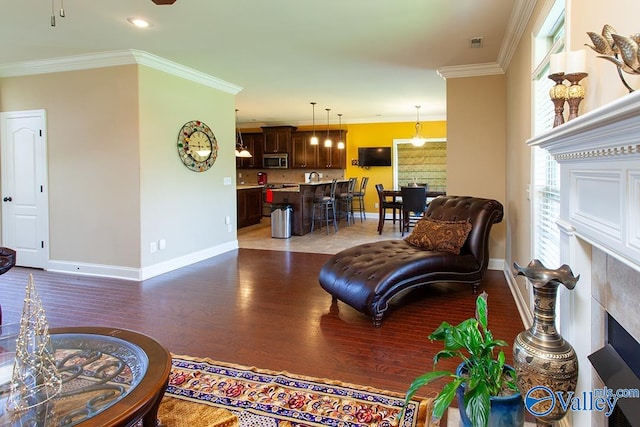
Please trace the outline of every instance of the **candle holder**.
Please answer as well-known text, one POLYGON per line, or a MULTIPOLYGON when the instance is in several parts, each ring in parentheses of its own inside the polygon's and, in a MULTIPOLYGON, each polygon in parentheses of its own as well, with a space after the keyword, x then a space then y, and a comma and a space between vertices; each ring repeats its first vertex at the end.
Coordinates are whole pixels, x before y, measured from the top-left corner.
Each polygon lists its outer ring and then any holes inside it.
POLYGON ((549 95, 554 105, 555 114, 553 126, 554 128, 564 123, 564 105, 567 98, 567 87, 562 83, 565 79, 565 74, 562 72, 549 75, 548 78, 552 80, 556 83, 549 91, 549 95))
POLYGON ((571 73, 564 76, 571 84, 568 88, 567 97, 567 101, 569 105, 569 114, 568 121, 578 117, 578 110, 580 102, 584 99, 585 93, 585 88, 579 84, 581 80, 588 76, 588 73, 582 72, 576 73, 571 73))

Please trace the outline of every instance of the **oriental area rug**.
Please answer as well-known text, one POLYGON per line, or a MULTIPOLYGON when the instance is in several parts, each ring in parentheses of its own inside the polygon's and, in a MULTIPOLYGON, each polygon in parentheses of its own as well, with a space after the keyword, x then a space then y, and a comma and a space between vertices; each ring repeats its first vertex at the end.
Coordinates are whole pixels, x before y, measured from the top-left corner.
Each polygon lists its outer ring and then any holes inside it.
POLYGON ((277 372, 203 359, 174 355, 168 388, 159 412, 160 424, 172 425, 161 418, 178 412, 176 403, 190 402, 188 412, 199 420, 194 425, 256 427, 332 426, 337 427, 365 426, 380 427, 394 426, 405 427, 428 427, 426 422, 431 411, 430 399, 416 399, 411 401, 407 408, 405 417, 399 422, 397 418, 404 404, 404 396, 400 394, 336 381, 306 377, 283 372, 277 372), (233 420, 219 413, 227 413, 233 420))

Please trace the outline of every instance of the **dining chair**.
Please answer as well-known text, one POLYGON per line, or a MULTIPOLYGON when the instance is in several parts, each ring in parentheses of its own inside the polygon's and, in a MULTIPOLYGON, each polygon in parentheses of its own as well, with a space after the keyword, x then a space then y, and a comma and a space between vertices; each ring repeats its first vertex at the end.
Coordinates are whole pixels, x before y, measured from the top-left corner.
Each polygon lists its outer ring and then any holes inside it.
POLYGON ((323 194, 313 200, 311 232, 313 233, 316 219, 316 212, 319 211, 319 220, 326 225, 327 230, 326 231, 329 235, 329 225, 332 220, 336 233, 338 230, 336 212, 336 194, 337 180, 333 178, 330 188, 329 194, 323 194))
POLYGON ((367 185, 369 177, 362 177, 360 187, 358 191, 354 192, 353 200, 358 202, 358 208, 360 216, 361 222, 366 219, 366 215, 364 199, 367 185))
POLYGON ((376 184, 375 187, 377 191, 379 200, 379 212, 378 233, 381 234, 384 226, 384 222, 390 218, 386 218, 386 213, 387 209, 391 209, 392 213, 392 219, 394 225, 396 221, 396 214, 398 214, 399 220, 402 224, 402 216, 403 202, 398 200, 397 200, 395 196, 389 197, 384 195, 384 189, 383 184, 376 184))
POLYGON ((355 223, 354 219, 353 208, 353 203, 355 188, 357 182, 357 178, 349 178, 347 186, 347 191, 337 194, 336 196, 339 206, 340 218, 344 214, 347 221, 347 225, 355 223))
POLYGON ((416 221, 422 218, 427 207, 427 186, 407 186, 401 187, 402 201, 403 206, 402 227, 401 235, 404 236, 404 232, 409 230, 411 226, 415 225, 416 221))

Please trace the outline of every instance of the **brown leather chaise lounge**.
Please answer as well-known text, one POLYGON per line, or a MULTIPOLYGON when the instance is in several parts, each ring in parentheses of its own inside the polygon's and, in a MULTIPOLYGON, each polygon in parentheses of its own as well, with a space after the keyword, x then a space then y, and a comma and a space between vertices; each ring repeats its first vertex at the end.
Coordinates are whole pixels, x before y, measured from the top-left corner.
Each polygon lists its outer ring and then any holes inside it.
MULTIPOLYGON (((332 297, 333 301, 340 300, 361 312, 372 317, 374 326, 379 327, 390 300, 400 293, 413 288, 439 282, 452 282, 470 284, 475 294, 488 266, 489 258, 488 247, 490 230, 493 224, 503 220, 503 205, 495 200, 464 196, 441 196, 431 202, 425 214, 424 226, 458 227, 467 222, 471 224, 466 240, 460 240, 459 255, 448 246, 436 246, 447 250, 430 250, 410 244, 405 240, 388 240, 358 245, 339 252, 323 265, 319 275, 320 284, 332 297)), ((419 230, 417 224, 414 234, 419 230)), ((445 230, 444 235, 452 230, 445 230)))

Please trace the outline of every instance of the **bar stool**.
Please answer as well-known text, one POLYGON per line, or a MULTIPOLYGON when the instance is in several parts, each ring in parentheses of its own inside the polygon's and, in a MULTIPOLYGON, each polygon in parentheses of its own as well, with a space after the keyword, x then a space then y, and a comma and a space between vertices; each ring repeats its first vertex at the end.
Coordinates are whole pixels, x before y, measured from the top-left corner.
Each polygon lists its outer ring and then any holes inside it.
POLYGON ((347 193, 341 193, 336 196, 339 202, 340 210, 340 216, 344 213, 347 221, 347 225, 352 225, 350 224, 355 223, 353 211, 353 204, 354 194, 357 178, 349 178, 347 189, 347 193))
POLYGON ((313 233, 316 219, 316 211, 319 211, 319 221, 326 223, 327 233, 329 235, 329 225, 330 221, 333 221, 334 228, 337 233, 338 229, 336 215, 336 198, 335 191, 336 193, 337 180, 333 178, 330 188, 329 195, 324 194, 313 200, 311 232, 313 233))
POLYGON ((366 217, 364 198, 369 177, 363 177, 361 181, 360 187, 358 191, 354 192, 352 202, 357 200, 358 204, 358 208, 360 215, 361 223, 366 217))

